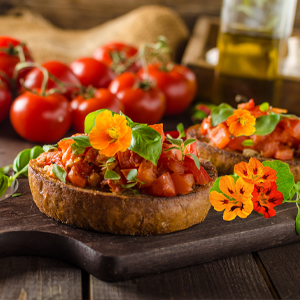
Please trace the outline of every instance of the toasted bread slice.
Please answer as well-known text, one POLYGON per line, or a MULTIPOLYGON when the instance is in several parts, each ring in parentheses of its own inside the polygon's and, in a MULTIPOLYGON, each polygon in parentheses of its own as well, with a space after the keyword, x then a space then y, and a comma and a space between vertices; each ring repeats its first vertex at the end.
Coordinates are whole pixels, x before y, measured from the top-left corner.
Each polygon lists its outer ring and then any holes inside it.
POLYGON ((80 228, 110 233, 128 235, 147 235, 162 234, 182 230, 202 222, 205 218, 210 208, 209 191, 218 175, 215 167, 209 162, 202 159, 199 161, 213 180, 207 184, 202 186, 197 185, 191 193, 172 197, 156 197, 144 194, 134 194, 132 191, 128 190, 120 194, 116 194, 90 188, 82 188, 76 187, 69 183, 64 183, 57 179, 47 176, 43 168, 39 167, 34 159, 30 161, 28 173, 30 186, 34 201, 40 210, 48 216, 63 223, 80 228))
MULTIPOLYGON (((240 152, 229 149, 228 148, 220 149, 209 144, 209 140, 205 136, 201 135, 199 130, 200 124, 191 126, 186 132, 187 138, 193 138, 197 139, 197 149, 199 157, 210 161, 216 168, 220 175, 233 174, 234 170, 234 165, 239 163, 243 161, 248 162, 251 157, 245 156, 240 152)), ((290 170, 294 176, 295 182, 300 181, 300 159, 296 158, 295 159, 282 161, 290 166, 290 170)), ((263 157, 259 155, 254 155, 255 158, 262 162, 266 160, 273 160, 273 158, 269 158, 263 157)))

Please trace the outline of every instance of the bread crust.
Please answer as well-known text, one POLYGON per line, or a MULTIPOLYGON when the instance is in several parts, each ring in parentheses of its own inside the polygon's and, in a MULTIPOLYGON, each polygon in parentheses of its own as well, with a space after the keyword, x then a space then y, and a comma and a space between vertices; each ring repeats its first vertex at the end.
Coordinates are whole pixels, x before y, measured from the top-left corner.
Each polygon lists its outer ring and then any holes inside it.
POLYGON ((132 191, 128 190, 120 194, 116 194, 90 188, 80 188, 68 183, 64 183, 57 179, 46 175, 44 170, 36 164, 36 160, 30 160, 28 172, 29 182, 34 201, 40 210, 49 217, 61 222, 75 227, 109 233, 128 235, 151 235, 168 233, 185 229, 194 225, 202 222, 205 218, 210 208, 209 191, 218 175, 216 169, 212 164, 205 160, 201 159, 200 162, 210 176, 214 180, 203 186, 196 186, 194 190, 189 194, 170 197, 155 197, 150 195, 140 194, 134 194, 132 191))
MULTIPOLYGON (((248 162, 251 157, 244 156, 242 153, 227 148, 223 149, 219 149, 216 147, 210 145, 208 138, 200 134, 200 129, 199 131, 200 124, 190 126, 187 131, 187 138, 193 138, 197 139, 197 149, 199 157, 203 158, 210 161, 216 168, 221 175, 230 174, 234 174, 234 165, 244 161, 244 162, 248 162)), ((300 158, 295 158, 291 160, 287 160, 281 161, 288 164, 291 172, 295 178, 295 182, 300 181, 300 158)), ((256 154, 255 158, 262 162, 268 160, 275 160, 272 158, 267 158, 256 154)))

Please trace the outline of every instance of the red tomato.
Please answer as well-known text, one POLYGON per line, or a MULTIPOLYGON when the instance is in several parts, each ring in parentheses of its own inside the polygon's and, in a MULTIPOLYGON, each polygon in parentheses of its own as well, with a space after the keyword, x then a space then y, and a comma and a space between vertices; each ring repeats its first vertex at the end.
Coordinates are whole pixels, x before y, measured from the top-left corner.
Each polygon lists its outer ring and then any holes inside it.
POLYGON ((12 101, 12 99, 11 95, 6 86, 3 82, 0 81, 0 123, 6 117, 9 111, 10 106, 12 101))
POLYGON ((136 75, 132 73, 127 72, 120 75, 113 80, 110 84, 109 89, 112 93, 116 93, 117 97, 120 99, 124 106, 124 114, 136 122, 142 123, 153 124, 157 123, 162 117, 165 111, 165 99, 164 95, 160 90, 155 87, 143 86, 143 83, 139 82, 139 81, 136 75))
POLYGON ((149 191, 152 195, 157 196, 164 197, 168 197, 175 196, 176 194, 175 186, 173 181, 170 175, 171 174, 167 172, 163 174, 154 181, 153 182, 149 189, 149 191))
POLYGON ((245 103, 242 103, 238 104, 237 108, 240 109, 245 109, 249 111, 253 110, 255 107, 255 103, 253 99, 250 99, 249 102, 245 103))
POLYGON ((146 71, 142 69, 138 72, 139 75, 142 79, 147 80, 154 81, 159 89, 163 92, 166 98, 166 108, 165 115, 174 115, 178 114, 182 112, 190 105, 193 100, 196 93, 196 78, 194 73, 186 67, 181 65, 174 65, 172 69, 167 71, 161 70, 159 64, 149 64, 148 67, 149 79, 146 71))
POLYGON ((95 90, 94 95, 89 98, 84 98, 83 96, 79 95, 71 101, 72 114, 73 118, 73 126, 76 131, 81 133, 84 132, 84 125, 85 117, 90 113, 97 110, 105 108, 117 113, 123 110, 123 106, 120 100, 113 94, 109 90, 102 88, 95 90))
POLYGON ((72 119, 69 101, 63 96, 59 94, 52 94, 48 96, 43 96, 31 93, 32 92, 25 92, 25 93, 16 98, 13 103, 10 110, 10 119, 13 126, 19 135, 28 140, 36 142, 47 143, 55 142, 65 135, 71 124, 72 119))
POLYGON ((231 135, 228 128, 224 123, 221 123, 219 124, 211 130, 209 137, 213 145, 221 149, 227 146, 227 145, 230 141, 230 135, 231 135))
MULTIPOLYGON (((66 92, 62 93, 70 100, 74 98, 74 96, 78 94, 80 85, 80 81, 70 68, 69 66, 61 62, 57 61, 48 61, 42 65, 48 72, 54 76, 63 83, 69 84, 73 85, 71 86, 65 85, 66 92)), ((26 75, 24 83, 25 87, 29 89, 40 89, 44 78, 41 70, 37 68, 34 68, 26 75)), ((59 85, 50 78, 47 85, 47 90, 55 88, 59 90, 59 85)))
POLYGON ((137 176, 138 180, 139 180, 144 183, 143 184, 142 187, 149 187, 157 177, 156 174, 157 168, 154 164, 149 161, 145 160, 143 160, 139 167, 137 176))
POLYGON ((249 137, 243 136, 238 136, 240 137, 235 137, 231 139, 227 146, 229 149, 237 151, 241 151, 241 153, 244 149, 245 148, 242 143, 246 140, 250 138, 249 137))
POLYGON ((274 158, 282 160, 286 160, 293 159, 294 151, 294 150, 286 146, 280 146, 278 150, 275 153, 274 158))
POLYGON ((189 154, 193 154, 197 157, 198 157, 197 144, 196 140, 195 143, 194 141, 191 145, 190 143, 186 148, 185 147, 184 154, 191 153, 189 154))
POLYGON ((159 161, 163 163, 165 167, 169 169, 169 170, 177 173, 182 174, 185 172, 186 168, 177 160, 173 158, 162 156, 159 159, 159 161))
MULTIPOLYGON (((0 78, 5 81, 8 87, 11 88, 11 82, 16 64, 20 62, 20 55, 22 55, 21 51, 23 51, 25 61, 32 61, 31 55, 27 47, 22 43, 18 40, 5 36, 0 36, 0 78), (20 46, 21 50, 18 49, 20 46)), ((20 71, 18 75, 18 79, 23 78, 30 69, 27 68, 20 71)))
POLYGON ((96 88, 106 88, 115 77, 115 75, 112 70, 111 70, 103 63, 93 58, 89 57, 84 57, 76 60, 71 63, 70 67, 71 69, 79 79, 82 85, 87 87, 91 85, 96 88))
POLYGON ((136 61, 134 61, 134 55, 135 57, 138 51, 136 47, 123 43, 117 42, 113 42, 99 47, 94 51, 93 56, 95 59, 102 62, 116 72, 121 73, 125 71, 129 71, 136 72, 139 70, 139 63, 136 61), (133 59, 133 61, 130 65, 128 61, 129 59, 133 59))
POLYGON ((208 182, 213 181, 202 166, 200 166, 200 169, 198 169, 193 159, 189 156, 185 156, 184 159, 184 166, 188 168, 190 172, 192 172, 194 176, 197 183, 201 185, 207 184, 208 182))
MULTIPOLYGON (((177 173, 173 173, 170 175, 174 183, 175 188, 176 192, 176 194, 186 194, 192 191, 193 190, 192 188, 182 176, 183 175, 181 175, 177 173)), ((194 176, 191 174, 186 174, 189 175, 194 176)))
POLYGON ((160 133, 162 142, 162 144, 165 140, 165 135, 163 129, 163 123, 158 124, 148 125, 148 127, 150 127, 155 130, 159 133, 160 133))

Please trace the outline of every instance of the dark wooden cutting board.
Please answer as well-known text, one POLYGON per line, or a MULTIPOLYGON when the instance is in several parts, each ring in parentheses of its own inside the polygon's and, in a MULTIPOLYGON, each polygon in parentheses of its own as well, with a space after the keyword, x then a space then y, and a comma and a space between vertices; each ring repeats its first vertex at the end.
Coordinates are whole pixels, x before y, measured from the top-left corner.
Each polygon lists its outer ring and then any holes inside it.
MULTIPOLYGON (((156 236, 124 236, 99 233, 73 228, 53 220, 49 218, 38 210, 33 201, 27 178, 20 178, 18 191, 21 196, 0 201, 0 256, 29 255, 47 256, 67 261, 79 266, 100 279, 107 281, 117 281, 183 267, 268 248, 300 241, 300 237, 295 233, 295 220, 298 208, 293 204, 284 204, 278 207, 276 216, 270 219, 265 219, 254 212, 246 219, 239 219, 229 222, 223 221, 222 214, 211 209, 203 223, 180 232, 156 236)), ((27 142, 18 137, 8 123, 1 123, 0 128, 0 167, 12 162, 17 153, 23 149, 33 147, 33 143, 27 142)))

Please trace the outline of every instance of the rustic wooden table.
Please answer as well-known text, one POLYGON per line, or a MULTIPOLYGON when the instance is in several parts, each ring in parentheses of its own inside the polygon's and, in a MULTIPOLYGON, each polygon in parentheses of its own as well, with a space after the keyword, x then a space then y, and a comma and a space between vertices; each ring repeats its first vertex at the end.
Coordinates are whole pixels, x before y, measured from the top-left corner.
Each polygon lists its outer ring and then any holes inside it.
MULTIPOLYGON (((102 281, 89 274, 84 270, 72 264, 52 258, 35 256, 7 256, 0 258, 0 299, 282 299, 295 299, 300 298, 300 263, 298 259, 300 251, 300 243, 291 244, 226 258, 219 260, 143 277, 114 283, 102 281)), ((0 125, 0 166, 11 163, 13 159, 20 150, 31 147, 32 143, 22 140, 13 130, 7 120, 0 125)), ((174 124, 168 119, 166 130, 173 129, 174 124)), ((0 222, 5 212, 1 208, 0 201, 0 222)), ((2 243, 0 238, 0 249, 5 249, 6 245, 2 243)), ((3 217, 2 223, 6 221, 3 217)), ((185 123, 189 123, 186 118, 185 123)))

